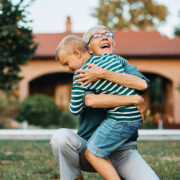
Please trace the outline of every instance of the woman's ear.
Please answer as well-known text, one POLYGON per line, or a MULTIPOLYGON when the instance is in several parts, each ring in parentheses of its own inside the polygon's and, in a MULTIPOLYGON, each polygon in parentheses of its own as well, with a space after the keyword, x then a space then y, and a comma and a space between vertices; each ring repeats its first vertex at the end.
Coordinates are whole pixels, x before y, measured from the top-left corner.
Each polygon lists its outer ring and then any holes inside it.
POLYGON ((79 58, 81 57, 81 53, 78 49, 74 49, 73 52, 73 54, 79 58))

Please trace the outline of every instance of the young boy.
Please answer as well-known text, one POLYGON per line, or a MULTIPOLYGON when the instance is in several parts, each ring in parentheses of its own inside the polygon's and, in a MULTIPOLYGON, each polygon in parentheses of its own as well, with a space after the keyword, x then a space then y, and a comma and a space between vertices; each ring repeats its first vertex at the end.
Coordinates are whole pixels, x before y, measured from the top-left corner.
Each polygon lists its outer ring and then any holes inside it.
MULTIPOLYGON (((95 169, 101 174, 99 171, 101 168, 100 166, 104 163, 109 163, 104 159, 101 158, 106 158, 114 151, 130 138, 142 124, 141 115, 137 108, 132 105, 124 106, 108 109, 106 118, 98 128, 93 135, 89 140, 87 145, 88 151, 86 154, 88 159, 95 169), (93 162, 91 161, 91 157, 93 157, 93 162)), ((78 69, 88 69, 87 63, 95 64, 102 68, 119 73, 125 73, 123 66, 128 62, 119 56, 111 54, 107 54, 99 56, 93 55, 91 56, 88 51, 85 42, 83 42, 81 38, 74 36, 68 36, 60 42, 57 48, 56 55, 56 59, 59 60, 62 65, 65 66, 68 72, 74 72, 78 69)), ((137 94, 135 90, 122 86, 113 83, 103 79, 89 84, 84 87, 80 85, 83 83, 76 83, 73 77, 73 84, 71 100, 70 106, 70 110, 73 114, 78 115, 83 109, 83 103, 84 95, 87 90, 93 90, 99 94, 110 94, 129 95, 133 95, 137 94)), ((115 175, 113 179, 120 179, 118 175, 115 175)), ((78 74, 75 72, 74 76, 78 74)))

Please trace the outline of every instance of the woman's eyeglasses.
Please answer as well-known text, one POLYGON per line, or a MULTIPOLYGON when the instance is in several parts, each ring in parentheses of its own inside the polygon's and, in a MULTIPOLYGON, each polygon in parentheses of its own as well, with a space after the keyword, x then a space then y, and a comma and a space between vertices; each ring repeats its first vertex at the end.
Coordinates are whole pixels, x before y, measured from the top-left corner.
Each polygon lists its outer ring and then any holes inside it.
POLYGON ((97 33, 92 35, 87 44, 87 47, 89 45, 90 41, 94 38, 102 38, 104 36, 108 37, 113 38, 114 36, 113 32, 107 32, 103 33, 97 33))

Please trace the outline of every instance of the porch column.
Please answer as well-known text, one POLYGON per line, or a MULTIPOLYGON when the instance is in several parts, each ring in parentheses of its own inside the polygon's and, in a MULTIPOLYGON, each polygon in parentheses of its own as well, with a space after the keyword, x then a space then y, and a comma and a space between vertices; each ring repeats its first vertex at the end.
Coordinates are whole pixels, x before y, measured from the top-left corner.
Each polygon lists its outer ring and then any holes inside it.
POLYGON ((23 101, 29 94, 29 82, 28 81, 24 79, 24 80, 21 81, 19 85, 19 97, 20 101, 23 101))
POLYGON ((176 81, 174 82, 173 83, 173 103, 174 101, 173 108, 174 122, 176 124, 180 124, 180 93, 177 89, 177 88, 180 84, 180 82, 176 81))

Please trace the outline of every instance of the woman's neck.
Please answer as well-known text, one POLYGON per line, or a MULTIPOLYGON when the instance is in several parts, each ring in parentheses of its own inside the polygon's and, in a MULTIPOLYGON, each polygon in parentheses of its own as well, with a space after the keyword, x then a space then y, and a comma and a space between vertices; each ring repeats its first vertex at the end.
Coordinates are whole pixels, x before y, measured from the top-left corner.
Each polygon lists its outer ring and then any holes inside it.
POLYGON ((89 59, 91 55, 87 52, 83 54, 83 64, 89 59))

